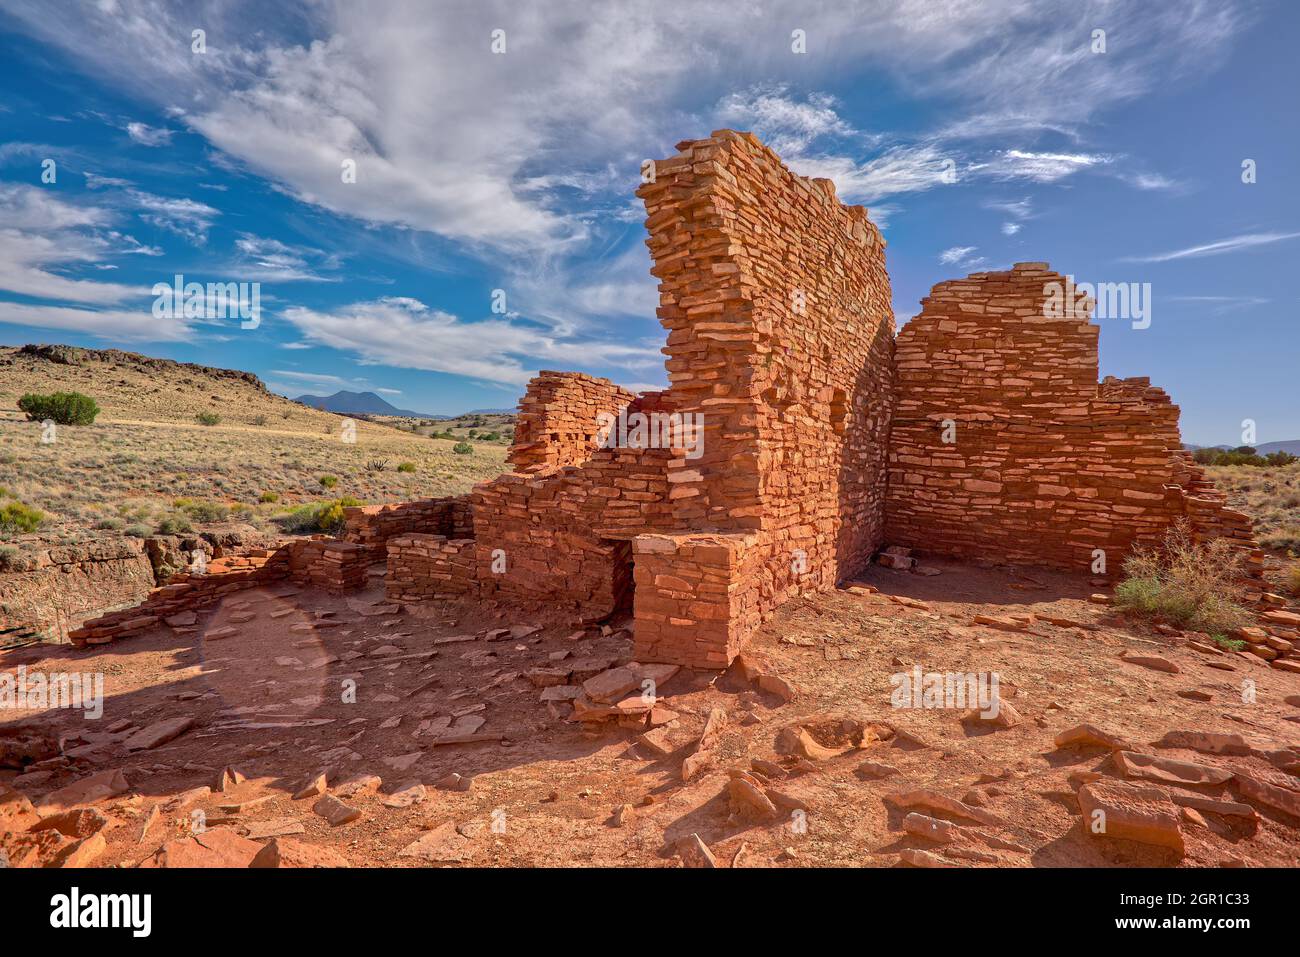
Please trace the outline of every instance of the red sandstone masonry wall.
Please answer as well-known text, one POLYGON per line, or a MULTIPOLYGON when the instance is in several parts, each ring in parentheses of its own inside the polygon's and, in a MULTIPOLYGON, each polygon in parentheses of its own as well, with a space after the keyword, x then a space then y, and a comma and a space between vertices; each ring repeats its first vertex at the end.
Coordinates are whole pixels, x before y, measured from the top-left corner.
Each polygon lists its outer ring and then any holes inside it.
POLYGON ((291 580, 338 593, 363 587, 370 558, 363 546, 324 537, 292 541, 274 550, 253 549, 247 555, 213 559, 205 574, 182 573, 173 576, 166 585, 152 590, 144 602, 131 608, 101 616, 68 633, 69 640, 76 646, 105 644, 117 639, 135 635, 155 626, 162 619, 180 612, 204 608, 237 591, 285 580, 291 580))
POLYGON ((886 447, 892 400, 891 351, 893 320, 883 240, 862 207, 839 204, 830 181, 799 178, 752 135, 723 130, 704 140, 681 142, 676 156, 656 164, 656 179, 637 190, 647 205, 648 243, 660 283, 659 317, 668 331, 667 360, 672 405, 704 416, 704 455, 698 460, 672 462, 674 525, 677 530, 756 532, 759 538, 748 555, 762 615, 800 591, 827 589, 864 566, 883 539, 886 447))
POLYGON ((614 414, 635 399, 635 395, 607 380, 572 372, 542 371, 530 381, 520 404, 513 442, 507 458, 517 473, 583 464, 597 448, 598 415, 603 412, 614 414))
POLYGON ((1090 570, 1094 549, 1105 549, 1108 573, 1116 573, 1134 543, 1155 543, 1175 519, 1187 515, 1201 537, 1228 536, 1256 555, 1248 518, 1229 509, 1180 447, 1177 407, 1145 378, 1098 382, 1098 327, 1085 319, 1045 317, 1045 284, 1066 280, 1042 263, 1021 263, 1009 272, 979 273, 935 286, 919 314, 898 333, 895 352, 897 403, 891 434, 887 531, 890 542, 940 554, 1090 570), (942 442, 944 419, 955 423, 955 444, 942 442))
POLYGON ((363 546, 371 560, 383 560, 387 541, 395 536, 416 533, 438 534, 454 537, 473 537, 472 515, 469 495, 392 504, 351 507, 344 509, 345 524, 340 536, 342 540, 363 546))

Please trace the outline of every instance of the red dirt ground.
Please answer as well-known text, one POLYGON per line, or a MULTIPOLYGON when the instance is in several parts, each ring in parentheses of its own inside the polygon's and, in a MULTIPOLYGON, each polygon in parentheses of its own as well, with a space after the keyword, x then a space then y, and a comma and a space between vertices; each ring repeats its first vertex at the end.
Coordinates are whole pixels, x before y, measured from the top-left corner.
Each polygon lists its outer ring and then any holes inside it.
MULTIPOLYGON (((1097 589, 1076 576, 931 562, 942 573, 932 578, 874 567, 860 580, 882 594, 848 589, 789 602, 764 626, 745 653, 746 664, 794 686, 792 701, 758 689, 738 673, 680 672, 657 690, 662 704, 678 714, 679 752, 662 758, 638 742, 638 731, 611 727, 591 733, 545 702, 524 673, 595 657, 627 662, 631 645, 625 631, 576 639, 571 621, 434 602, 387 613, 380 586, 344 598, 285 587, 243 592, 206 614, 190 632, 166 628, 87 651, 45 645, 0 654, 3 670, 103 672, 107 690, 103 719, 89 722, 76 711, 10 712, 0 730, 31 726, 64 737, 63 752, 15 781, 12 769, 0 777, 38 805, 54 789, 106 769, 123 769, 131 790, 92 803, 109 819, 95 866, 135 866, 153 859, 162 844, 190 835, 196 809, 209 827, 241 834, 277 818, 302 827, 293 839, 333 849, 354 866, 501 865, 676 866, 682 840, 697 833, 723 866, 895 866, 915 848, 941 853, 945 848, 901 829, 906 814, 884 796, 923 788, 982 809, 992 844, 942 862, 961 866, 1294 865, 1300 862, 1300 819, 1256 801, 1257 821, 1207 812, 1182 815, 1186 854, 1086 832, 1076 795, 1082 771, 1122 779, 1108 748, 1056 748, 1053 736, 1085 721, 1131 742, 1134 750, 1247 774, 1291 792, 1300 791, 1300 755, 1276 757, 1300 743, 1300 675, 1282 673, 1247 655, 1202 653, 1086 600, 1097 589), (888 725, 895 734, 820 760, 785 759, 771 786, 807 810, 758 821, 733 813, 728 772, 777 758, 781 730, 804 725, 826 744, 825 723, 839 717, 888 725), (962 711, 892 708, 890 676, 919 664, 925 672, 995 672, 1020 721, 993 731, 962 723, 962 711), (323 769, 331 789, 359 774, 379 775, 384 786, 343 798, 361 817, 334 828, 292 793, 323 769), (1152 745, 1172 730, 1241 734, 1253 750, 1242 757, 1152 745), (184 714, 196 723, 178 738, 149 750, 128 752, 122 742, 137 728, 184 714), (681 768, 712 709, 729 717, 704 770, 684 783, 681 768), (418 734, 422 721, 481 716, 480 741, 438 745, 418 734), (230 766, 248 777, 231 792, 175 799, 230 766), (427 797, 408 808, 385 807, 385 797, 414 781, 428 785, 427 797), (1012 616, 1038 616, 1023 632, 973 625, 975 615, 1012 616), (1171 674, 1121 660, 1123 652, 1164 656, 1181 670, 1171 674), (535 635, 488 642, 485 631, 509 625, 542 625, 535 635), (466 792, 433 786, 452 772, 474 779, 466 792), (271 799, 233 814, 219 806, 267 796, 271 799), (432 851, 422 858, 399 855, 421 837, 432 851), (154 804, 161 815, 140 841, 141 824, 154 804), (231 624, 239 634, 215 640, 203 636, 231 624), (417 755, 404 771, 385 761, 401 755, 417 755), (347 680, 356 681, 356 703, 343 701, 347 680), (1082 627, 1048 625, 1042 616, 1072 620, 1082 627), (871 765, 887 765, 897 772, 876 778, 871 765), (899 604, 889 596, 917 599, 927 608, 899 604)), ((1155 784, 1166 792, 1246 802, 1233 780, 1222 785, 1155 784)), ((24 836, 11 830, 0 841, 16 857, 24 836)), ((918 806, 923 814, 957 821, 951 813, 918 806)))

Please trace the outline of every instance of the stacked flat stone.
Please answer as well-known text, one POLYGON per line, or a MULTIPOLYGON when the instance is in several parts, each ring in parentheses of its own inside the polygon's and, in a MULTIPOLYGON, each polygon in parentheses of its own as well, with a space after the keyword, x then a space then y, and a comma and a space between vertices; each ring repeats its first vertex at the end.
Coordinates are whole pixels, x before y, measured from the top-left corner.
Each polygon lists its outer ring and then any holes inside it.
POLYGON ((1079 316, 1054 317, 1046 305, 1051 283, 1064 288, 1068 280, 1042 263, 1019 263, 1011 271, 979 273, 935 286, 919 314, 899 332, 895 352, 897 402, 889 444, 888 540, 926 552, 969 558, 1051 566, 1082 572, 1093 570, 1096 549, 1106 552, 1106 572, 1116 574, 1134 544, 1158 544, 1174 520, 1187 518, 1197 539, 1227 538, 1240 545, 1252 570, 1263 564, 1248 517, 1232 510, 1180 445, 1177 407, 1145 378, 1098 380, 1098 326, 1079 316))
POLYGON ((543 371, 531 381, 519 407, 512 446, 507 457, 515 471, 522 472, 583 464, 595 449, 599 413, 606 412, 614 414, 635 399, 635 395, 607 380, 579 373, 543 371))

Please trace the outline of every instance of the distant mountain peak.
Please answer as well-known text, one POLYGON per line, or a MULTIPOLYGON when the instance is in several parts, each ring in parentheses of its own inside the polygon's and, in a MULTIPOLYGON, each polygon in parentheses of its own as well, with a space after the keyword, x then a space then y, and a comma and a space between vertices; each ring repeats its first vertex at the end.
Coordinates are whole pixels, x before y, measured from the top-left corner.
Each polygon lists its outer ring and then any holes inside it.
POLYGON ((326 411, 342 414, 386 415, 419 418, 443 418, 425 413, 397 408, 374 392, 357 392, 341 390, 329 396, 303 395, 294 400, 302 404, 326 411))

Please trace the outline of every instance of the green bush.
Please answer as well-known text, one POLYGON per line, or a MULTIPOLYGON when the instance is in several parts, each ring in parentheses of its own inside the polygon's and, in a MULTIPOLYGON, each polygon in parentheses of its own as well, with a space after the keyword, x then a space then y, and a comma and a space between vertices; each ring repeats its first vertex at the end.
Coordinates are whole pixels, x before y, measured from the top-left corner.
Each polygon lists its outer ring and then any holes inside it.
POLYGON ((333 533, 342 528, 345 520, 343 509, 361 505, 360 501, 350 497, 343 497, 337 500, 301 504, 290 511, 273 519, 285 532, 293 534, 308 534, 318 532, 333 533))
POLYGON ((27 393, 18 400, 18 408, 26 414, 28 419, 34 421, 42 421, 49 419, 59 424, 70 425, 87 425, 92 424, 100 409, 92 398, 83 394, 74 392, 58 392, 50 394, 27 393))
POLYGON ((332 489, 337 486, 339 480, 337 476, 331 475, 324 475, 319 477, 318 481, 321 486, 327 489, 332 489))
POLYGON ((229 512, 226 506, 220 503, 201 501, 187 501, 179 507, 190 520, 201 524, 225 521, 228 517, 229 512))
POLYGON ((214 426, 218 424, 222 421, 222 417, 218 414, 213 412, 201 412, 195 417, 199 424, 206 426, 214 426))
POLYGON ((1194 541, 1186 522, 1182 521, 1170 529, 1160 547, 1138 547, 1124 563, 1125 578, 1115 589, 1116 605, 1126 611, 1167 622, 1176 626, 1213 634, 1225 634, 1250 622, 1251 614, 1239 603, 1240 581, 1244 574, 1243 555, 1224 538, 1201 543, 1194 541))
POLYGON ((416 471, 416 465, 411 462, 402 462, 397 467, 397 471, 403 473, 412 473, 416 471))
POLYGON ((264 491, 259 497, 259 503, 274 503, 279 501, 280 497, 278 493, 271 491, 264 491))
POLYGON ((130 537, 139 538, 145 538, 149 536, 153 533, 153 529, 149 525, 142 523, 134 523, 127 526, 124 533, 130 537))
POLYGON ((187 516, 183 514, 175 514, 163 518, 158 524, 156 530, 159 535, 171 535, 186 534, 193 531, 193 527, 187 516))
POLYGON ((457 454, 471 454, 473 451, 473 447, 468 442, 460 441, 453 446, 453 452, 457 454))
POLYGON ((14 501, 0 507, 0 539, 14 534, 35 532, 44 522, 49 517, 39 510, 26 505, 20 502, 14 501))
POLYGON ((1283 451, 1274 452, 1261 456, 1255 448, 1250 446, 1242 446, 1229 450, 1206 448, 1198 449, 1193 454, 1193 459, 1201 465, 1221 466, 1281 467, 1300 460, 1299 457, 1283 451))

